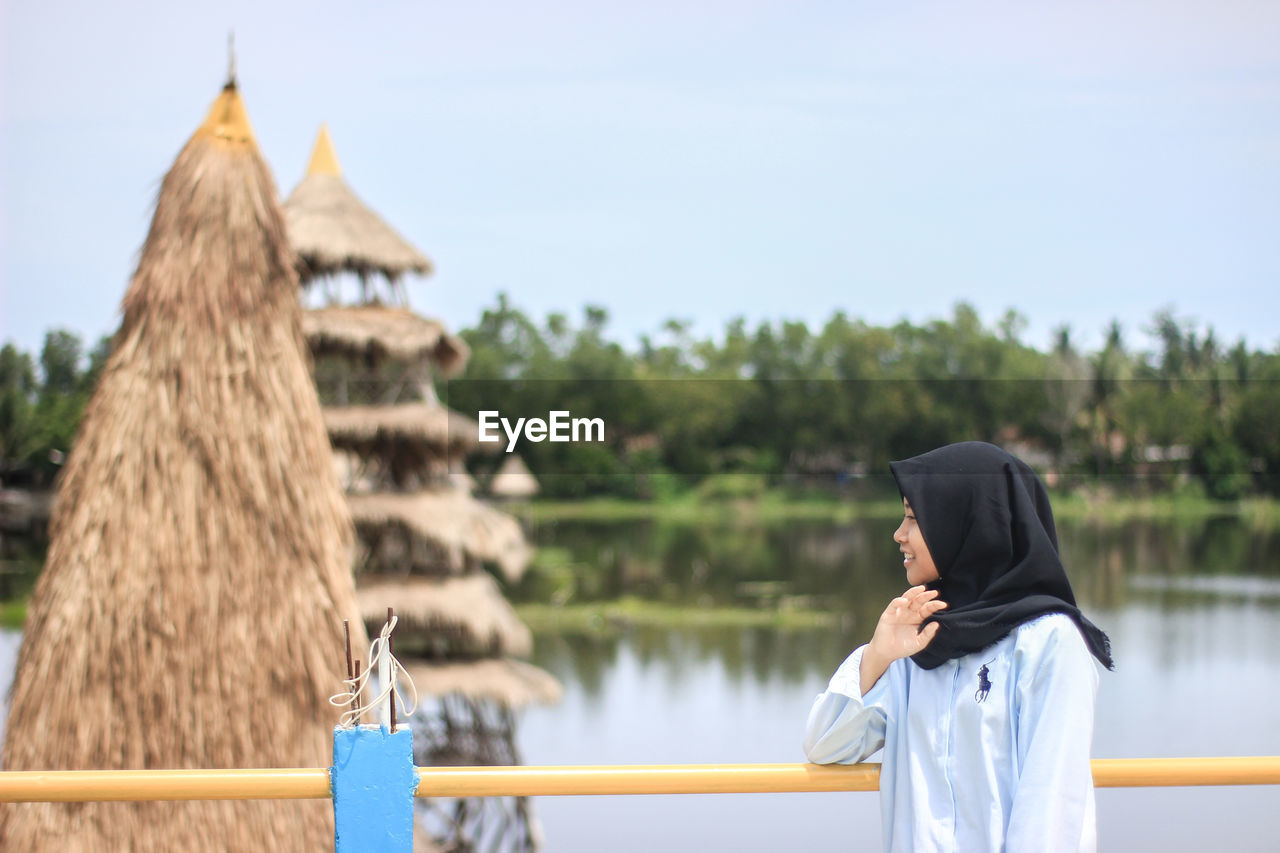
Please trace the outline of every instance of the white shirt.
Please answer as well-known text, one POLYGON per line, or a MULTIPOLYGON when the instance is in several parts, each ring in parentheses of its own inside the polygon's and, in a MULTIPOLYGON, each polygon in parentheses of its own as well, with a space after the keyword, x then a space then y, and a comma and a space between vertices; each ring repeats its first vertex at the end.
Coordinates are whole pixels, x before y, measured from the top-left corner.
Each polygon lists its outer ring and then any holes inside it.
POLYGON ((860 664, 864 645, 843 663, 810 711, 805 738, 805 754, 813 763, 858 763, 883 748, 880 788, 885 851, 922 851, 1034 851, 1041 853, 1096 850, 1095 809, 1090 757, 1098 669, 1075 623, 1064 614, 1049 614, 1024 624, 989 648, 926 671, 908 659, 896 660, 865 696, 860 695, 860 664))

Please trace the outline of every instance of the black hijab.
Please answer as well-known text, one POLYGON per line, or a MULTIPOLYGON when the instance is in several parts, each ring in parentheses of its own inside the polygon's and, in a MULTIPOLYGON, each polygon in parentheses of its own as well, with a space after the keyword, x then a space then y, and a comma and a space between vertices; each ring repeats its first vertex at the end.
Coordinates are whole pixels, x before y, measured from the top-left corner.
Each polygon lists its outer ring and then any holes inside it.
POLYGON ((1066 613, 1078 626, 1092 654, 1109 669, 1113 668, 1108 637, 1080 612, 1059 556, 1055 525, 1046 490, 1030 466, 997 447, 980 441, 949 445, 890 465, 900 491, 911 507, 941 579, 929 585, 949 607, 926 620, 942 626, 928 647, 911 658, 926 670, 994 644, 1021 624, 1046 613, 1066 613))

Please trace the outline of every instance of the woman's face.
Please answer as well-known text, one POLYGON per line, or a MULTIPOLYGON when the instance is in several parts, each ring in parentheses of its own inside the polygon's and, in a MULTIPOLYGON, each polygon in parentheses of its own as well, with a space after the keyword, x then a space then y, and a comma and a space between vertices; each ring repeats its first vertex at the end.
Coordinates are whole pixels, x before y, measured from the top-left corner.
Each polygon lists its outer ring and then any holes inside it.
POLYGON ((909 502, 904 497, 904 520, 892 536, 897 543, 904 558, 903 563, 908 582, 912 586, 924 584, 936 580, 940 577, 909 502))

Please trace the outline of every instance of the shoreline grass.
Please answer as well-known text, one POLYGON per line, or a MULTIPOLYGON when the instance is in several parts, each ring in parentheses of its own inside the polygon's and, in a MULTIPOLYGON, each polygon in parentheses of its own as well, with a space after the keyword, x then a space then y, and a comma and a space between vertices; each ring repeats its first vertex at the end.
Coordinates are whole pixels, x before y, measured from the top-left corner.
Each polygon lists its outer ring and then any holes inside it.
MULTIPOLYGON (((576 500, 539 500, 506 505, 516 515, 533 522, 646 520, 695 523, 774 522, 801 520, 844 522, 861 518, 890 519, 901 514, 901 506, 896 500, 882 499, 853 500, 833 497, 791 497, 779 492, 768 492, 758 498, 702 499, 688 495, 670 499, 647 501, 607 497, 576 500)), ((1055 494, 1051 496, 1056 519, 1072 522, 1189 521, 1223 517, 1237 517, 1255 529, 1280 528, 1280 501, 1262 496, 1221 503, 1199 495, 1163 495, 1144 497, 1095 497, 1055 494)))
POLYGON ((27 598, 0 601, 0 629, 21 630, 24 626, 28 603, 27 598))
POLYGON ((738 606, 671 604, 627 596, 616 600, 569 604, 561 606, 535 603, 516 605, 516 613, 535 634, 567 634, 614 635, 635 628, 678 629, 745 628, 761 627, 789 631, 838 628, 842 616, 838 613, 811 609, 772 609, 738 606))

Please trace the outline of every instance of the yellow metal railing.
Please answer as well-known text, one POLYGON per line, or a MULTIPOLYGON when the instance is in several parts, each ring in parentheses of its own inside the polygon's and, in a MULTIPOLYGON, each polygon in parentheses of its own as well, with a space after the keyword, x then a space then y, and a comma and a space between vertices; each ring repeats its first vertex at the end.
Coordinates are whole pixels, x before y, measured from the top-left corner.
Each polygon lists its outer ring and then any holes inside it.
MULTIPOLYGON (((877 791, 880 765, 822 766, 810 764, 730 764, 726 765, 663 765, 419 768, 418 797, 455 797, 877 791)), ((290 768, 286 769, 19 771, 0 772, 0 802, 57 802, 234 799, 302 799, 330 797, 329 770, 322 768, 290 768)), ((1246 785, 1280 784, 1280 756, 1136 759, 1095 759, 1092 763, 1096 787, 1246 785)))

